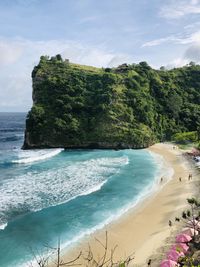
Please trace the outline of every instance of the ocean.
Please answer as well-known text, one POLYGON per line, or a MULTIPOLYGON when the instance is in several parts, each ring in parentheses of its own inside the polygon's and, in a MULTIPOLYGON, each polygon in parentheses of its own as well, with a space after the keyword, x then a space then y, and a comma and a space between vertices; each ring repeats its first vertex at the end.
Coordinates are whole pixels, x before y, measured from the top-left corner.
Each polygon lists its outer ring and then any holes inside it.
POLYGON ((27 266, 33 259, 34 255, 45 252, 47 246, 55 247, 59 237, 61 241, 61 246, 66 249, 74 244, 80 239, 118 218, 159 187, 159 182, 162 175, 170 177, 170 172, 160 156, 152 153, 145 149, 141 150, 65 150, 61 148, 57 149, 29 150, 25 151, 21 150, 23 142, 26 113, 0 113, 0 263, 0 267, 27 266))

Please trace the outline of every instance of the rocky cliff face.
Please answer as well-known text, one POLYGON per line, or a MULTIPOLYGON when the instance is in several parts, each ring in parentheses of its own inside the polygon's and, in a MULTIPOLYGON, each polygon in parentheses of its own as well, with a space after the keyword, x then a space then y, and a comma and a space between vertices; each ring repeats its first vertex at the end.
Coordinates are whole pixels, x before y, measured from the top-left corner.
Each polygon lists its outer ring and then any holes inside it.
MULTIPOLYGON (((74 64, 62 60, 61 56, 57 56, 50 59, 47 57, 42 57, 39 63, 34 69, 32 73, 33 87, 33 105, 31 110, 27 116, 25 137, 23 149, 36 148, 48 148, 53 147, 76 148, 141 148, 146 147, 152 144, 157 140, 169 139, 173 133, 187 129, 192 130, 197 122, 186 125, 188 118, 185 118, 183 113, 184 109, 185 93, 181 95, 183 92, 182 87, 187 86, 187 82, 181 71, 177 70, 177 73, 166 71, 156 71, 151 68, 144 62, 137 65, 131 65, 123 64, 117 68, 109 69, 102 69, 74 64), (179 79, 175 80, 175 75, 179 74, 179 79), (184 82, 180 82, 180 76, 184 82)), ((190 120, 193 119, 192 113, 188 115, 190 120)), ((192 103, 193 107, 197 108, 196 104, 192 103)))

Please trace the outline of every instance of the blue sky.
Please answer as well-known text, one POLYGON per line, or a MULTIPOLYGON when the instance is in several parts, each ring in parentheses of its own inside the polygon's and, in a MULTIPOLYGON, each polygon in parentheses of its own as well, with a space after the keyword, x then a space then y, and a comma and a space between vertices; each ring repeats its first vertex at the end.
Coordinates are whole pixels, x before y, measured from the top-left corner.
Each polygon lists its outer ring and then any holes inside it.
POLYGON ((28 111, 32 104, 31 93, 32 91, 30 73, 42 54, 51 56, 59 53, 74 62, 102 67, 118 65, 125 62, 129 63, 146 61, 153 67, 158 68, 163 65, 169 67, 184 65, 191 61, 200 62, 200 0, 103 0, 99 1, 95 0, 0 0, 0 98, 0 111, 28 111))

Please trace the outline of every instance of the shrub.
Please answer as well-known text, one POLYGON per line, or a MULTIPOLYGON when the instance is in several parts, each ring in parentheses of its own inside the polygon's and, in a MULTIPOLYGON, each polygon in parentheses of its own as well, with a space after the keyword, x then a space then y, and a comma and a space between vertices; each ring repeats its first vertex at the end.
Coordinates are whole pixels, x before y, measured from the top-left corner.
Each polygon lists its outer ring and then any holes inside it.
POLYGON ((184 144, 190 142, 196 142, 198 139, 197 132, 195 131, 191 131, 193 132, 189 132, 177 133, 173 135, 172 140, 178 143, 184 144))

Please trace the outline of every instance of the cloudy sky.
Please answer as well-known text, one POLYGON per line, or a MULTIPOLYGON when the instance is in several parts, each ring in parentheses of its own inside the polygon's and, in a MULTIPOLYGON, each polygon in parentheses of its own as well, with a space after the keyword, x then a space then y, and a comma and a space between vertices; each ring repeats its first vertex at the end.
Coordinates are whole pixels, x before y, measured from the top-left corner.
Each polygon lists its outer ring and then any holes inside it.
POLYGON ((31 92, 31 71, 41 55, 54 55, 59 53, 73 62, 97 66, 115 66, 125 62, 130 63, 142 61, 146 61, 153 67, 158 68, 163 65, 168 67, 184 65, 191 61, 200 62, 200 0, 81 0, 0 0, 0 111, 28 111, 32 105, 31 92))

